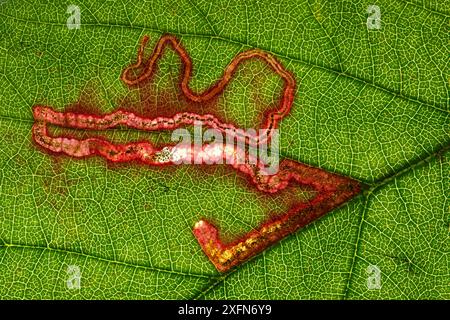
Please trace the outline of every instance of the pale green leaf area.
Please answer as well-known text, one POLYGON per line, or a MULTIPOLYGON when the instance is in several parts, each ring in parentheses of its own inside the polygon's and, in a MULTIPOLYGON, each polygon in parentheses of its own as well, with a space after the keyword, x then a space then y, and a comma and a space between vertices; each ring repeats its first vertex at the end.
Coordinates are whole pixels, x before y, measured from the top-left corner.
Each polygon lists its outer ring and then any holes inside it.
MULTIPOLYGON (((76 1, 81 11, 81 28, 70 30, 66 26, 68 2, 3 0, 0 9, 0 299, 391 299, 450 299, 449 184, 449 88, 448 31, 450 8, 448 1, 199 1, 76 1), (296 76, 298 87, 291 115, 281 122, 281 156, 355 178, 367 184, 369 188, 351 201, 226 274, 218 273, 202 252, 191 230, 196 221, 205 217, 217 222, 223 236, 231 238, 249 231, 266 218, 267 211, 284 212, 285 198, 269 198, 248 187, 243 179, 232 171, 191 166, 158 170, 135 164, 114 166, 97 157, 81 160, 46 154, 31 142, 32 105, 45 104, 60 110, 81 99, 94 104, 104 111, 113 111, 124 98, 134 96, 119 80, 122 69, 135 60, 137 47, 143 34, 151 36, 148 53, 164 32, 178 36, 194 62, 193 88, 200 90, 215 82, 236 53, 255 47, 272 53, 296 76), (375 4, 381 9, 381 30, 367 29, 367 6, 375 4), (67 284, 71 276, 69 266, 77 266, 81 274, 79 289, 67 284), (378 287, 371 287, 374 268, 380 272, 378 287)), ((260 63, 250 62, 243 65, 217 105, 225 118, 247 128, 258 123, 260 111, 278 101, 281 82, 260 63)), ((180 62, 171 52, 163 59, 154 84, 155 99, 174 88, 180 62)), ((122 128, 108 134, 108 138, 120 142, 144 139, 167 141, 168 134, 147 134, 122 128)))

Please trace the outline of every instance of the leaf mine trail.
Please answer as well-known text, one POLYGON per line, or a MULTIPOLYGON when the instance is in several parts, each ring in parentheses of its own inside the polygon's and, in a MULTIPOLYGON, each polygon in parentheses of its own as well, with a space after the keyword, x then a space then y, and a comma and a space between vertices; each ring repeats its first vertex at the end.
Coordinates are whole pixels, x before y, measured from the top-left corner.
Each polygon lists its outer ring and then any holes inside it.
POLYGON ((245 235, 227 243, 220 239, 218 229, 207 219, 199 220, 193 228, 193 232, 204 252, 219 271, 224 272, 256 255, 283 238, 329 212, 358 194, 361 188, 358 181, 288 159, 281 159, 277 173, 268 174, 265 163, 257 158, 253 159, 248 149, 270 141, 281 120, 288 115, 292 107, 296 88, 296 80, 271 54, 256 49, 243 52, 237 55, 225 69, 221 78, 214 84, 200 93, 193 92, 189 85, 192 74, 192 60, 177 38, 171 35, 163 35, 148 59, 144 59, 144 50, 149 38, 145 35, 138 50, 136 62, 125 68, 120 79, 130 87, 139 87, 150 81, 155 73, 158 62, 168 47, 175 51, 181 60, 182 65, 179 83, 179 88, 186 99, 200 106, 209 103, 221 95, 233 77, 239 65, 250 59, 258 59, 268 65, 273 72, 283 80, 283 91, 276 109, 265 112, 259 134, 251 134, 211 113, 179 112, 169 117, 164 116, 146 117, 120 108, 110 114, 100 114, 77 112, 59 112, 48 106, 37 105, 33 107, 34 124, 32 130, 33 140, 42 148, 53 153, 61 153, 76 158, 82 158, 97 155, 113 162, 128 162, 137 161, 150 166, 172 166, 196 157, 201 159, 201 163, 224 163, 246 177, 250 186, 267 195, 276 194, 288 187, 293 188, 309 187, 315 190, 315 197, 306 201, 296 197, 294 192, 288 210, 282 214, 275 215, 245 235), (168 144, 158 147, 147 141, 132 142, 124 144, 114 143, 105 138, 94 138, 80 139, 68 136, 52 136, 48 131, 48 124, 68 128, 87 130, 106 130, 124 126, 138 130, 149 131, 172 130, 182 127, 198 124, 232 136, 238 143, 230 147, 229 144, 214 142, 197 145, 187 144, 183 146, 168 144), (237 161, 238 155, 244 154, 246 161, 237 161))

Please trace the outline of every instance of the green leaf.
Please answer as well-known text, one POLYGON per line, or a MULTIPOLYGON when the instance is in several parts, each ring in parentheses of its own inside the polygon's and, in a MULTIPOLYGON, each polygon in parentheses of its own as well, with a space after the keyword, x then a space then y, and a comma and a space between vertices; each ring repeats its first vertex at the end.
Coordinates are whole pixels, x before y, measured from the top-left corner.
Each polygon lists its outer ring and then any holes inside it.
MULTIPOLYGON (((0 3, 0 66, 1 70, 0 111, 0 298, 66 299, 95 298, 173 299, 177 298, 334 299, 376 298, 383 299, 450 299, 449 226, 449 144, 448 6, 438 1, 339 1, 270 1, 250 2, 172 1, 131 2, 77 1, 81 11, 81 29, 67 29, 67 4, 5 0, 0 3), (203 215, 218 221, 224 236, 246 232, 265 219, 266 207, 236 175, 218 171, 200 171, 195 166, 164 170, 129 165, 112 168, 100 158, 77 160, 45 154, 31 142, 32 105, 45 104, 60 110, 81 98, 99 105, 103 111, 112 111, 129 92, 119 79, 122 69, 134 59, 140 38, 149 33, 152 46, 165 31, 176 35, 191 55, 195 70, 192 86, 200 90, 214 82, 237 53, 250 48, 259 48, 275 55, 300 82, 291 116, 281 122, 281 154, 286 157, 358 179, 370 185, 368 190, 339 209, 290 236, 252 260, 225 274, 219 274, 200 250, 191 229, 203 215), (375 4, 381 9, 381 30, 367 29, 367 6, 375 4), (81 276, 79 290, 66 284, 73 273, 68 266, 78 266, 81 276), (374 266, 380 271, 380 288, 367 288, 374 266)), ((276 83, 255 63, 239 72, 225 113, 245 125, 255 119, 253 94, 261 92, 261 99, 271 101, 276 83), (258 83, 247 86, 249 79, 264 79, 262 90, 258 83)), ((126 141, 146 136, 126 130, 112 132, 113 139, 126 141)), ((169 56, 160 69, 168 73, 178 72, 169 56)))

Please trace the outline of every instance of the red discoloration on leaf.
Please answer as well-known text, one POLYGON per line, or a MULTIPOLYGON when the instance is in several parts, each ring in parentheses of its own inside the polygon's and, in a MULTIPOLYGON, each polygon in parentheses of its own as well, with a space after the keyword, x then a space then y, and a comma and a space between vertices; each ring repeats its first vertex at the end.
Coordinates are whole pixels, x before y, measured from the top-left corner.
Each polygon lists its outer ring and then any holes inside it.
POLYGON ((312 200, 294 203, 285 214, 273 218, 247 234, 243 237, 230 243, 224 243, 220 240, 216 227, 204 219, 194 226, 194 233, 206 254, 220 272, 224 272, 259 253, 288 235, 314 221, 350 199, 360 192, 360 185, 357 181, 316 168, 311 167, 300 163, 285 159, 281 163, 279 172, 276 174, 281 176, 286 175, 290 177, 290 185, 295 184, 311 186, 317 191, 316 195, 312 200))
POLYGON ((204 114, 184 111, 150 118, 122 109, 106 114, 71 112, 58 112, 47 106, 36 106, 32 109, 35 120, 33 127, 33 140, 46 150, 56 154, 64 154, 78 158, 99 155, 114 163, 137 161, 150 166, 166 166, 176 164, 174 153, 196 156, 200 154, 203 160, 223 160, 238 172, 247 176, 250 183, 260 191, 269 195, 278 193, 287 188, 296 188, 307 187, 315 191, 315 198, 305 201, 297 198, 293 195, 286 213, 274 216, 260 226, 243 237, 229 243, 222 243, 216 227, 206 220, 199 221, 194 227, 193 231, 203 250, 219 271, 223 272, 252 257, 273 244, 349 200, 360 191, 360 184, 354 180, 287 159, 281 160, 278 173, 268 175, 264 174, 265 164, 258 159, 242 163, 236 161, 236 152, 244 152, 246 159, 251 159, 246 147, 259 145, 270 140, 280 121, 289 114, 293 103, 296 85, 294 77, 271 55, 260 50, 250 50, 238 54, 225 69, 222 77, 213 85, 201 93, 195 93, 189 87, 192 71, 192 62, 186 51, 173 36, 165 35, 158 42, 151 56, 144 63, 143 52, 149 37, 144 37, 137 56, 137 62, 124 69, 121 78, 128 86, 141 86, 152 78, 157 63, 168 45, 181 57, 182 71, 179 86, 185 99, 199 105, 210 106, 228 85, 239 65, 247 59, 261 59, 284 81, 283 92, 277 107, 264 113, 262 124, 263 132, 258 135, 250 135, 212 113, 204 114), (105 130, 121 126, 147 131, 171 130, 198 122, 204 126, 215 129, 223 133, 231 134, 246 145, 244 149, 235 145, 231 148, 222 143, 213 143, 205 144, 197 148, 189 146, 181 150, 170 144, 160 147, 146 141, 133 142, 125 144, 115 144, 101 137, 83 139, 67 136, 54 137, 48 132, 47 123, 67 128, 90 130, 105 130))

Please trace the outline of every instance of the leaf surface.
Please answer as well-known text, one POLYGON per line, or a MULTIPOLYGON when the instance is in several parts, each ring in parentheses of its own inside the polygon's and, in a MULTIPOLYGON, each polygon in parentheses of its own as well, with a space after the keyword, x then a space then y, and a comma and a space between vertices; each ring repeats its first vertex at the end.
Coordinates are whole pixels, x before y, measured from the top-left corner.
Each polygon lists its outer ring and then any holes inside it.
MULTIPOLYGON (((68 30, 66 5, 8 0, 0 3, 0 82, 0 298, 104 298, 167 299, 182 298, 329 299, 376 298, 393 299, 432 298, 449 299, 449 173, 448 6, 437 1, 380 1, 382 30, 368 30, 366 26, 368 1, 346 2, 308 1, 248 2, 174 1, 130 2, 78 1, 81 12, 81 30, 68 30), (41 103, 61 110, 81 97, 102 107, 105 112, 113 110, 128 91, 119 79, 122 69, 134 59, 139 40, 145 33, 151 36, 150 48, 167 31, 179 37, 194 61, 193 87, 200 89, 211 85, 238 52, 255 47, 274 54, 300 83, 291 115, 281 122, 281 152, 283 156, 369 183, 368 191, 231 272, 221 276, 202 253, 192 233, 192 226, 204 215, 219 222, 224 235, 244 233, 264 219, 265 208, 235 175, 218 172, 203 173, 190 166, 172 170, 155 170, 134 166, 111 168, 101 159, 91 158, 84 161, 49 156, 34 146, 31 139, 32 106, 41 103), (381 270, 381 289, 367 290, 368 268, 372 264, 381 270), (80 289, 72 290, 66 284, 70 265, 79 266, 82 276, 80 289)), ((278 85, 257 65, 250 65, 239 74, 224 110, 245 124, 254 120, 251 97, 259 92, 263 101, 277 98, 271 94, 278 85), (265 78, 263 89, 248 80, 265 78)), ((113 132, 114 139, 127 141, 142 136, 127 130, 113 132)), ((170 58, 160 66, 163 72, 178 72, 170 58)))

